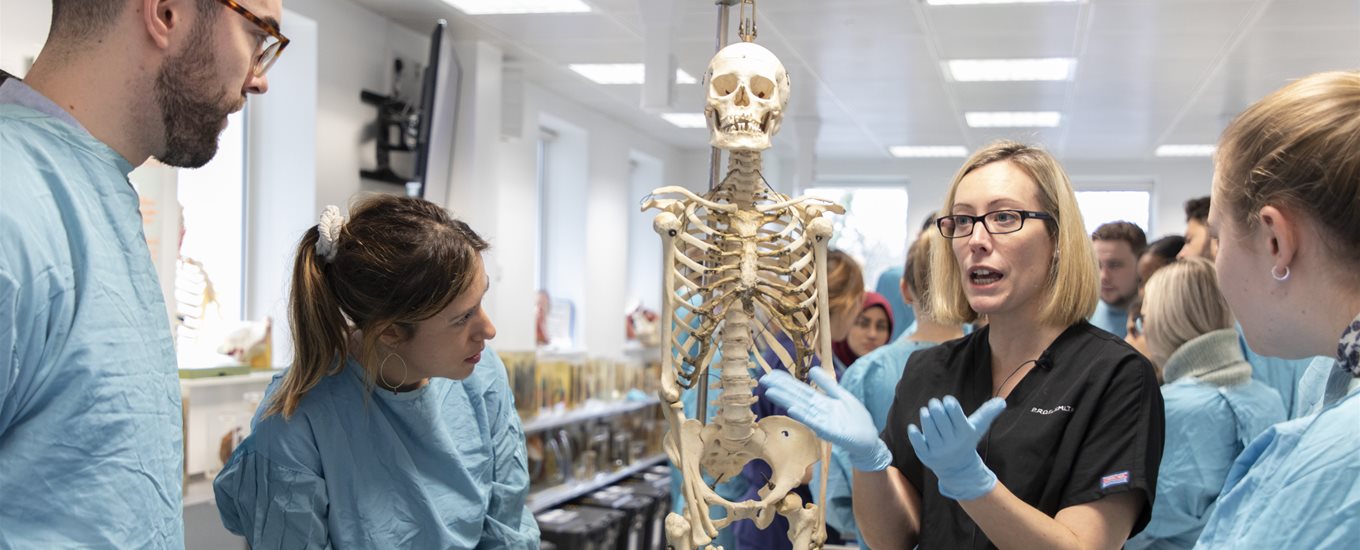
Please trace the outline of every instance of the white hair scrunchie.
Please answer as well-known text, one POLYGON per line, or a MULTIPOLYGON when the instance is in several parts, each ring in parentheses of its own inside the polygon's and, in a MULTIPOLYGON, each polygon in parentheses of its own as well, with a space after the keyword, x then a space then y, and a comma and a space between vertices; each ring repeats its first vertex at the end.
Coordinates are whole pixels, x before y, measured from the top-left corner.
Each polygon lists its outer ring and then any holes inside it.
POLYGON ((316 246, 317 255, 323 257, 327 263, 334 261, 338 248, 337 244, 341 230, 345 222, 337 206, 329 205, 321 213, 317 227, 319 236, 316 246))

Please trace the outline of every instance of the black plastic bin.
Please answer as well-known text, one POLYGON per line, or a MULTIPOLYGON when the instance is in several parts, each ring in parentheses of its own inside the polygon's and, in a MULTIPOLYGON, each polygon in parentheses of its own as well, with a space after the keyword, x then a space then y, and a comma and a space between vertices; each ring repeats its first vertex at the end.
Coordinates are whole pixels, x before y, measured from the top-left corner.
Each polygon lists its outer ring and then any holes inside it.
POLYGON ((650 518, 647 523, 644 548, 655 550, 665 550, 666 546, 664 526, 666 516, 671 512, 672 504, 669 483, 669 476, 666 476, 664 487, 659 487, 654 484, 660 481, 654 478, 650 481, 635 477, 615 485, 636 495, 650 497, 652 501, 652 507, 649 513, 650 518))
POLYGON ((648 550, 653 548, 648 530, 651 525, 655 498, 644 494, 640 494, 623 487, 611 486, 579 499, 574 503, 580 505, 621 511, 625 513, 624 526, 616 550, 648 550))
POLYGON ((563 550, 616 550, 619 540, 624 528, 625 513, 620 511, 569 504, 562 507, 537 514, 536 519, 539 525, 542 541, 550 543, 563 550))

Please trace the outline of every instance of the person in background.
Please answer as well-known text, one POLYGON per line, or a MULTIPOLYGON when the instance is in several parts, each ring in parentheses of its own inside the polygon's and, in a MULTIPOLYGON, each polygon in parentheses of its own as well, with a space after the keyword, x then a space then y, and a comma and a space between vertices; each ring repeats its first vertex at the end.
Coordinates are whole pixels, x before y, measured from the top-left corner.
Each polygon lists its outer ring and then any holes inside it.
MULTIPOLYGON (((851 257, 842 251, 832 250, 827 255, 826 266, 831 338, 833 342, 845 340, 851 332, 854 320, 858 317, 864 298, 864 281, 861 266, 851 257)), ((738 521, 732 527, 738 549, 787 550, 792 548, 788 535, 788 521, 782 516, 777 516, 765 530, 758 529, 753 521, 738 521)), ((741 476, 745 482, 746 490, 739 500, 760 500, 759 490, 764 487, 772 472, 771 467, 760 460, 745 464, 741 476)), ((751 406, 757 420, 770 416, 785 415, 787 410, 764 397, 764 387, 756 387, 755 394, 759 399, 751 406)), ((767 350, 761 355, 772 371, 787 374, 787 366, 783 364, 773 350, 767 350)), ((813 502, 812 489, 805 483, 789 493, 799 495, 804 503, 813 502)), ((828 528, 827 544, 837 544, 842 542, 840 535, 834 528, 828 528)), ((847 367, 833 352, 832 362, 838 378, 847 367)), ((779 342, 787 352, 792 353, 792 342, 785 336, 781 336, 779 342)), ((819 356, 813 359, 813 372, 824 371, 820 366, 823 359, 819 356)), ((814 465, 813 470, 819 470, 820 466, 814 465)))
POLYGON ((0 320, 0 426, 0 548, 184 548, 181 478, 184 466, 180 386, 167 309, 144 235, 138 195, 127 176, 151 156, 173 167, 199 168, 213 158, 229 114, 242 109, 247 96, 267 91, 266 72, 288 41, 279 32, 280 0, 242 1, 243 6, 215 0, 148 2, 125 0, 54 0, 47 41, 23 81, 0 71, 0 320))
POLYGON ((1096 261, 1070 182, 1056 159, 1042 150, 1003 140, 976 151, 954 177, 937 229, 950 245, 936 248, 931 263, 931 312, 942 321, 962 323, 986 313, 988 325, 966 337, 915 353, 898 386, 885 429, 878 433, 866 408, 827 374, 813 370, 812 380, 820 390, 774 371, 760 380, 770 399, 788 407, 789 416, 811 427, 819 436, 844 449, 854 469, 853 491, 856 521, 862 542, 873 548, 1068 548, 1117 549, 1149 521, 1163 442, 1163 405, 1152 365, 1121 340, 1087 323, 1098 298, 1096 261))
POLYGON ((1225 128, 1216 153, 1210 231, 1221 242, 1216 260, 1219 283, 1252 348, 1284 359, 1326 355, 1335 357, 1319 413, 1275 425, 1251 443, 1234 464, 1196 548, 1351 548, 1360 537, 1360 478, 1360 393, 1353 385, 1360 376, 1360 217, 1360 156, 1355 153, 1360 134, 1360 71, 1317 73, 1294 81, 1250 106, 1225 128))
POLYGON ((1140 283, 1140 290, 1156 271, 1175 261, 1183 247, 1185 240, 1181 235, 1169 235, 1152 242, 1138 259, 1137 270, 1140 283))
POLYGON ((256 549, 272 548, 538 548, 540 530, 525 503, 529 485, 524 435, 503 364, 487 344, 497 333, 481 302, 490 285, 482 257, 487 242, 435 204, 419 199, 378 194, 355 205, 347 222, 333 205, 324 211, 319 224, 305 232, 297 248, 289 308, 296 358, 292 366, 272 380, 252 428, 213 483, 223 525, 256 549))
MULTIPOLYGON (((1128 318, 1126 324, 1126 335, 1124 341, 1145 357, 1149 357, 1149 352, 1146 341, 1144 331, 1144 325, 1142 309, 1143 299, 1141 296, 1135 298, 1131 303, 1129 307, 1128 318)), ((1162 383, 1161 372, 1157 371, 1157 377, 1159 384, 1162 383)))
POLYGON ((1141 285, 1137 268, 1138 260, 1148 246, 1143 230, 1136 225, 1125 220, 1103 224, 1091 236, 1099 268, 1099 300, 1094 314, 1090 320, 1093 325, 1122 338, 1126 335, 1125 326, 1128 318, 1127 309, 1130 302, 1137 297, 1141 285))
POLYGON ((1207 218, 1210 210, 1211 198, 1207 196, 1188 200, 1184 205, 1186 217, 1186 227, 1183 245, 1175 258, 1180 259, 1191 257, 1202 257, 1212 261, 1216 255, 1219 242, 1209 234, 1207 227, 1207 218))
POLYGON ((860 312, 855 319, 845 340, 833 342, 833 353, 841 364, 848 366, 854 364, 856 360, 882 346, 888 342, 894 325, 893 316, 887 301, 881 294, 874 292, 865 292, 860 312))
MULTIPOLYGON (((916 328, 916 321, 914 313, 914 308, 910 306, 904 293, 905 283, 905 272, 903 267, 899 265, 886 269, 879 277, 877 281, 875 291, 885 297, 891 305, 893 324, 893 332, 889 341, 895 341, 908 337, 916 328)), ((936 212, 930 212, 925 218, 913 242, 928 231, 932 230, 937 216, 936 212)))
POLYGON ((892 333, 888 336, 890 341, 896 340, 914 326, 915 318, 913 313, 899 289, 904 275, 901 266, 893 266, 884 270, 878 277, 875 287, 875 292, 883 297, 889 305, 891 316, 894 321, 892 333))
POLYGON ((1147 284, 1141 313, 1149 356, 1161 373, 1166 422, 1166 438, 1152 519, 1144 531, 1124 544, 1126 549, 1180 549, 1193 547, 1216 500, 1234 460, 1251 441, 1270 426, 1286 418, 1277 392, 1251 377, 1251 365, 1246 362, 1237 341, 1232 314, 1218 286, 1213 264, 1206 259, 1194 257, 1181 260, 1157 272, 1147 284))
MULTIPOLYGON (((930 257, 937 238, 928 233, 918 237, 910 249, 904 269, 901 292, 914 312, 919 328, 907 337, 889 343, 861 357, 852 364, 841 380, 841 386, 867 408, 877 431, 885 427, 896 387, 908 365, 910 356, 915 352, 964 335, 960 324, 946 324, 936 321, 929 310, 930 272, 930 257)), ((844 450, 833 446, 825 504, 828 524, 837 529, 845 539, 858 539, 858 530, 854 521, 852 493, 853 468, 844 450)), ((820 473, 820 468, 814 468, 813 487, 819 486, 815 475, 820 473)))

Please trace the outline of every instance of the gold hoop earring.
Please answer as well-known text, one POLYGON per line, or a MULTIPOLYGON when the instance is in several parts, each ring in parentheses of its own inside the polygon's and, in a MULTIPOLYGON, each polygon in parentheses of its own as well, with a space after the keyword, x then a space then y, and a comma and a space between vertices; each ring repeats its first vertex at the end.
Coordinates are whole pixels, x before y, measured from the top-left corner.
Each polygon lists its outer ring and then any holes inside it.
POLYGON ((408 368, 403 358, 394 352, 388 354, 380 364, 379 371, 379 380, 384 386, 393 391, 394 395, 397 393, 397 389, 405 385, 408 374, 408 368), (393 357, 398 358, 403 367, 403 375, 400 384, 394 385, 387 381, 385 377, 385 364, 393 357))
POLYGON ((1281 282, 1285 281, 1289 278, 1291 274, 1290 270, 1288 266, 1284 266, 1284 271, 1282 275, 1277 273, 1277 268, 1273 266, 1271 269, 1271 274, 1273 278, 1277 281, 1281 282))

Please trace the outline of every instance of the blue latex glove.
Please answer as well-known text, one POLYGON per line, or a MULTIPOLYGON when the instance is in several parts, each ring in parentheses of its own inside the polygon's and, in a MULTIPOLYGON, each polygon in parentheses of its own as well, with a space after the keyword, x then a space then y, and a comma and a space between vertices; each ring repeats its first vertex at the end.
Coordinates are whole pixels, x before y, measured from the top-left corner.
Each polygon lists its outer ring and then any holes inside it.
POLYGON ((867 409, 821 368, 812 368, 809 378, 826 393, 819 392, 783 371, 771 371, 758 381, 767 388, 766 397, 787 410, 788 416, 809 427, 821 438, 845 450, 853 467, 861 471, 871 472, 884 470, 891 464, 892 456, 886 445, 881 439, 867 409))
POLYGON ((985 495, 995 487, 996 475, 986 467, 976 450, 979 441, 992 423, 1006 407, 1005 399, 995 397, 985 403, 970 417, 966 417, 958 401, 952 396, 945 396, 943 400, 931 398, 927 406, 920 409, 921 428, 913 424, 908 429, 908 437, 919 460, 937 475, 941 494, 955 500, 972 500, 985 495))

